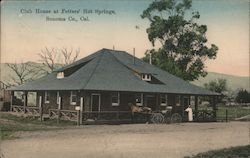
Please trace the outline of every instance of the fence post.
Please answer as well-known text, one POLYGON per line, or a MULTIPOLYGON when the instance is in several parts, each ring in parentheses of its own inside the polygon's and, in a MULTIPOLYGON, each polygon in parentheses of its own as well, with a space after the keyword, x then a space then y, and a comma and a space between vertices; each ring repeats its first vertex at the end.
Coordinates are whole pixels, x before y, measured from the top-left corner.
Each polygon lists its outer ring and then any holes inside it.
POLYGON ((82 119, 83 121, 83 97, 81 97, 80 102, 80 122, 81 126, 83 123, 82 119))
POLYGON ((40 121, 43 121, 43 115, 42 102, 42 96, 39 96, 39 111, 40 117, 40 121))
POLYGON ((25 90, 24 95, 24 115, 26 113, 27 101, 27 92, 25 90))
POLYGON ((77 126, 80 126, 80 111, 82 110, 78 109, 77 110, 77 126))
POLYGON ((13 103, 14 95, 14 91, 11 91, 10 102, 10 110, 12 113, 13 109, 13 103))
POLYGON ((57 124, 59 124, 60 120, 60 116, 61 102, 61 97, 59 96, 58 110, 57 113, 58 115, 57 120, 57 124))
POLYGON ((228 122, 228 109, 226 109, 226 122, 228 122))

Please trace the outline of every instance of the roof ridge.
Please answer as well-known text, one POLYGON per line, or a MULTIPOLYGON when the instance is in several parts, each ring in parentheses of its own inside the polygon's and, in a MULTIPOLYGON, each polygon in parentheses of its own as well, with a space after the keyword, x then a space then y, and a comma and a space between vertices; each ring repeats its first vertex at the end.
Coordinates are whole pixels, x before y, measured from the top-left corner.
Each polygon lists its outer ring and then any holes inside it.
POLYGON ((97 68, 100 64, 100 62, 104 55, 104 53, 101 53, 101 56, 100 56, 94 69, 91 74, 86 83, 82 88, 83 89, 85 89, 87 86, 90 80, 93 76, 97 68))
MULTIPOLYGON (((133 71, 138 73, 139 72, 135 70, 130 67, 120 60, 112 53, 109 51, 109 52, 116 60, 130 71, 133 71)), ((120 52, 130 54, 124 51, 120 51, 120 52)))

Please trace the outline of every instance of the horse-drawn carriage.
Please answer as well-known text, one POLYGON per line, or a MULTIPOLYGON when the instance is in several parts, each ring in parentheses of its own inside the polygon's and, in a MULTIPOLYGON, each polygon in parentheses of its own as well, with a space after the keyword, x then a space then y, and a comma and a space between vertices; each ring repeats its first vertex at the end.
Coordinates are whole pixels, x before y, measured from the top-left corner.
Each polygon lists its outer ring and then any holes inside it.
POLYGON ((165 110, 159 111, 152 111, 152 109, 148 107, 142 107, 131 104, 129 104, 129 105, 131 109, 132 115, 134 118, 135 113, 143 114, 148 115, 148 121, 151 121, 149 122, 157 124, 164 123, 178 123, 182 122, 182 116, 178 113, 173 113, 171 108, 170 107, 165 110))

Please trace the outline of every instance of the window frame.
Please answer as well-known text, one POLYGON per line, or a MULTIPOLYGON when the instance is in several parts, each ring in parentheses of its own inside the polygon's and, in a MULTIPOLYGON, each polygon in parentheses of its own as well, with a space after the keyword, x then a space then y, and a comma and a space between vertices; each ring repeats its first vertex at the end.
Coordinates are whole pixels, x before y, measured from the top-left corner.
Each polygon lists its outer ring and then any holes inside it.
POLYGON ((63 71, 59 72, 57 72, 57 79, 63 79, 64 77, 65 76, 63 71))
POLYGON ((141 102, 139 103, 137 103, 136 99, 138 98, 135 98, 136 105, 139 106, 143 106, 143 93, 136 93, 135 95, 141 94, 140 95, 141 102))
POLYGON ((152 77, 152 75, 150 74, 142 74, 142 80, 147 81, 151 81, 152 77))
POLYGON ((118 92, 114 92, 111 94, 111 105, 114 106, 119 106, 120 104, 120 93, 118 92), (112 99, 113 97, 117 97, 117 102, 116 103, 112 101, 114 100, 112 99), (118 95, 113 95, 116 94, 118 95))
POLYGON ((175 100, 176 107, 177 106, 181 106, 181 96, 180 95, 176 95, 175 100))
POLYGON ((167 106, 168 104, 168 95, 166 94, 160 94, 160 105, 163 106, 167 106), (165 100, 165 103, 162 103, 162 99, 164 96, 165 100))
POLYGON ((77 101, 77 91, 70 91, 70 104, 72 105, 76 105, 77 101), (73 96, 76 97, 75 100, 75 102, 73 102, 73 96), (76 94, 73 94, 74 93, 76 94))
POLYGON ((45 91, 44 96, 44 103, 48 104, 49 102, 50 104, 50 93, 47 91, 45 91))

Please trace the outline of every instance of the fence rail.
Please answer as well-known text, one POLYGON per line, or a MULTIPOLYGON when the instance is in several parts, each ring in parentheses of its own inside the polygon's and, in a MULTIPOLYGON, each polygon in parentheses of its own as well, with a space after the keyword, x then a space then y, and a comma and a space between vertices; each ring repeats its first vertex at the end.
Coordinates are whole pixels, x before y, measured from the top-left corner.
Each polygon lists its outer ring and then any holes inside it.
POLYGON ((26 114, 32 115, 35 116, 39 116, 40 115, 39 111, 39 107, 31 107, 27 106, 26 109, 26 114))
POLYGON ((108 122, 112 123, 117 122, 117 123, 124 122, 132 122, 130 121, 138 122, 144 120, 143 115, 138 113, 133 116, 135 117, 133 117, 131 112, 129 111, 94 111, 90 112, 83 112, 82 114, 83 122, 95 121, 98 122, 108 122))
POLYGON ((73 121, 80 121, 77 119, 82 119, 81 122, 84 123, 94 123, 92 122, 99 123, 119 123, 132 122, 137 123, 144 122, 148 121, 148 116, 145 114, 135 113, 132 117, 132 113, 129 111, 100 111, 82 112, 81 114, 76 110, 63 110, 53 109, 49 109, 49 117, 52 119, 68 120, 73 121), (81 117, 79 116, 80 114, 81 116, 81 117))
POLYGON ((77 111, 75 110, 63 110, 53 109, 49 109, 49 117, 53 119, 55 118, 59 118, 63 120, 77 121, 78 117, 77 115, 77 111))
POLYGON ((216 121, 216 112, 213 110, 197 110, 196 112, 195 110, 195 114, 196 118, 195 116, 195 121, 200 122, 211 122, 216 121))
POLYGON ((25 109, 24 111, 24 106, 12 105, 12 108, 13 112, 19 112, 17 113, 21 112, 19 113, 24 113, 25 109))

